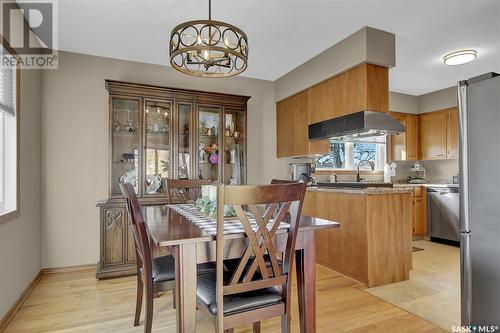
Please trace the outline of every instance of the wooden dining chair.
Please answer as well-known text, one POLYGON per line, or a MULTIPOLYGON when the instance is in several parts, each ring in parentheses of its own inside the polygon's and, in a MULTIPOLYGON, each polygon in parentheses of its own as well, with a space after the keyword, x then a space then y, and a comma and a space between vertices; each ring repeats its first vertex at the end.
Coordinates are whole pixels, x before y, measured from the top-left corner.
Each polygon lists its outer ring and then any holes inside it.
POLYGON ((204 185, 210 185, 212 181, 205 179, 166 179, 167 199, 169 204, 176 203, 176 199, 181 203, 185 204, 188 203, 194 203, 201 195, 201 187, 204 185))
POLYGON ((158 257, 153 259, 150 244, 149 238, 140 206, 131 183, 119 184, 131 222, 135 245, 137 269, 137 293, 134 326, 138 326, 141 314, 143 295, 145 292, 146 296, 145 319, 144 332, 148 333, 151 332, 153 315, 153 301, 154 295, 161 291, 174 290, 175 277, 174 260, 172 256, 166 256, 158 257))
POLYGON ((153 323, 153 297, 162 291, 173 290, 175 283, 175 270, 174 259, 171 255, 153 258, 151 250, 149 237, 137 197, 131 184, 127 183, 125 184, 120 184, 120 187, 130 219, 132 226, 132 230, 134 237, 137 268, 137 295, 134 322, 134 326, 138 326, 141 316, 142 302, 144 291, 146 294, 146 314, 145 319, 144 332, 150 333, 153 323))
MULTIPOLYGON (((131 183, 119 184, 131 222, 135 245, 137 269, 137 290, 136 305, 134 321, 134 326, 138 326, 142 307, 143 295, 146 295, 145 319, 144 332, 150 333, 152 328, 154 298, 157 297, 158 293, 164 291, 174 290, 175 284, 175 261, 173 256, 169 255, 153 258, 150 244, 150 240, 137 197, 131 183)), ((198 265, 198 273, 202 274, 215 271, 215 266, 212 262, 198 265)))
POLYGON ((290 332, 291 287, 293 258, 305 189, 304 183, 257 186, 218 186, 217 203, 216 272, 198 276, 197 291, 197 300, 198 308, 210 316, 215 325, 215 332, 232 332, 234 327, 252 323, 254 332, 260 332, 260 321, 281 315, 282 332, 290 332), (235 269, 229 270, 225 269, 224 260, 224 205, 232 205, 248 239, 248 244, 235 269), (280 224, 288 212, 290 217, 283 264, 279 264, 274 239, 280 224), (257 227, 252 228, 248 213, 253 214, 257 227), (267 269, 266 260, 271 262, 271 269, 267 269), (262 215, 260 207, 267 207, 262 215))

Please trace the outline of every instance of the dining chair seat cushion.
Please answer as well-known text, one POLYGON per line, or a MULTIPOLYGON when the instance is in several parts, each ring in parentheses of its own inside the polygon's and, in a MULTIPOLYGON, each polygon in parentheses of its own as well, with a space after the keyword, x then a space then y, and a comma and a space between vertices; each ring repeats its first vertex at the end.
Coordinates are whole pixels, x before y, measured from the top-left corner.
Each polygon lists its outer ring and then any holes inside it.
POLYGON ((152 262, 153 280, 154 282, 158 282, 171 281, 175 280, 175 261, 172 255, 165 255, 167 256, 162 256, 154 258, 152 262))
MULTIPOLYGON (((282 303, 282 293, 280 287, 271 287, 263 289, 230 295, 224 296, 224 315, 229 315, 237 313, 244 312, 264 307, 282 303)), ((197 296, 198 302, 205 306, 214 316, 218 312, 216 301, 216 272, 211 272, 198 276, 197 284, 197 296)), ((231 277, 232 272, 226 272, 224 274, 225 285, 231 277)))
MULTIPOLYGON (((167 255, 154 258, 152 263, 153 279, 154 282, 158 282, 171 281, 175 280, 175 261, 173 255, 167 255)), ((197 266, 198 274, 203 274, 209 272, 215 272, 215 263, 211 262, 207 263, 199 264, 197 266)))

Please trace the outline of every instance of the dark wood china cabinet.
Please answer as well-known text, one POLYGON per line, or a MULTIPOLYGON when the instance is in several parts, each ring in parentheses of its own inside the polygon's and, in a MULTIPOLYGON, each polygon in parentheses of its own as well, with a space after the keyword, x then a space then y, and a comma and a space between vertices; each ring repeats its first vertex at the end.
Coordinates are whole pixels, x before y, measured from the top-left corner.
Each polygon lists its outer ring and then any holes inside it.
POLYGON ((129 182, 133 185, 142 205, 166 204, 165 178, 201 178, 228 184, 246 184, 246 144, 247 140, 246 115, 248 96, 242 96, 172 88, 106 80, 106 88, 109 94, 109 197, 99 201, 97 205, 100 210, 100 260, 97 266, 96 278, 109 278, 135 274, 135 257, 133 237, 129 229, 129 222, 119 188, 119 182, 129 182))

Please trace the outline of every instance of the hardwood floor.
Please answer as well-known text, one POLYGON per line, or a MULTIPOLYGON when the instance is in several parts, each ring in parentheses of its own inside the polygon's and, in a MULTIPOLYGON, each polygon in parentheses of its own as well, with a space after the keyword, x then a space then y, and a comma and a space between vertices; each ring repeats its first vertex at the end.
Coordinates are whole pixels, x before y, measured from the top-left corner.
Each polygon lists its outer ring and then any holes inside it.
MULTIPOLYGON (((17 332, 143 332, 143 326, 133 327, 133 318, 136 287, 134 277, 100 281, 95 279, 95 270, 44 275, 33 292, 21 308, 7 328, 6 333, 17 332)), ((317 310, 318 332, 439 332, 445 332, 430 322, 407 312, 364 291, 362 285, 323 267, 318 265, 317 286, 317 310)), ((172 307, 172 295, 168 293, 155 300, 155 311, 153 325, 153 332, 175 332, 175 311, 172 307)), ((199 314, 197 324, 197 332, 213 332, 213 326, 203 315, 199 314)), ((263 322, 263 332, 279 332, 279 319, 274 319, 263 322)), ((292 332, 298 332, 296 293, 294 289, 294 306, 292 310, 292 332)), ((251 327, 245 327, 234 330, 238 332, 251 332, 251 327)))
POLYGON ((460 326, 460 248, 423 240, 413 242, 414 246, 425 249, 423 251, 413 252, 413 266, 409 280, 389 285, 367 289, 368 292, 417 315, 427 319, 445 329, 450 330, 452 326, 460 326))

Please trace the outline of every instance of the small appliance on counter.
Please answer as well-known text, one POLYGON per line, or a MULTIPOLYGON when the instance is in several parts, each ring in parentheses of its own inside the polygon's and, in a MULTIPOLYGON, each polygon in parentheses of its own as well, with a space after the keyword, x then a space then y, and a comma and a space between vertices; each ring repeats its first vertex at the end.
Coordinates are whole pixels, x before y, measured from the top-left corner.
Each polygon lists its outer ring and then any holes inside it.
POLYGON ((290 163, 291 173, 291 179, 295 181, 304 180, 302 181, 309 182, 313 180, 312 174, 313 172, 313 168, 312 163, 304 162, 297 163, 299 162, 295 163, 290 163))
POLYGON ((410 171, 414 172, 416 176, 409 176, 408 179, 408 183, 413 184, 422 184, 426 182, 425 177, 425 173, 426 171, 419 161, 416 161, 410 169, 410 171))

